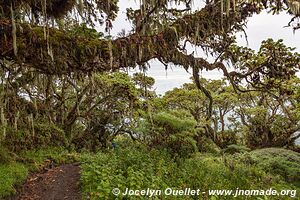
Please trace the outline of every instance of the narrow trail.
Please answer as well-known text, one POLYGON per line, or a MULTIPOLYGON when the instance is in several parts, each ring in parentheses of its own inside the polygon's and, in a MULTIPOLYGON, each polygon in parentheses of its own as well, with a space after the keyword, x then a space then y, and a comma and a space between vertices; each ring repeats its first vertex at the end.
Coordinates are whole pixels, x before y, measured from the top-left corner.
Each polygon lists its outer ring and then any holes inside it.
POLYGON ((80 190, 78 185, 80 177, 80 170, 79 166, 72 164, 66 164, 45 171, 33 174, 29 177, 25 183, 18 192, 18 194, 8 199, 10 200, 80 200, 81 198, 80 190))

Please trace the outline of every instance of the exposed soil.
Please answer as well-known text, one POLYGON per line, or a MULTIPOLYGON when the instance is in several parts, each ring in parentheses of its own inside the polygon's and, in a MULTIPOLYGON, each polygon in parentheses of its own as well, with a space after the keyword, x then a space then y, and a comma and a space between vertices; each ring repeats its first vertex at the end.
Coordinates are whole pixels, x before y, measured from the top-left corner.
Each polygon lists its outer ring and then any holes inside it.
POLYGON ((30 175, 25 184, 21 188, 16 196, 8 198, 11 200, 80 200, 81 198, 80 190, 78 185, 80 176, 80 170, 79 166, 72 164, 66 164, 51 169, 45 170, 41 172, 30 175))

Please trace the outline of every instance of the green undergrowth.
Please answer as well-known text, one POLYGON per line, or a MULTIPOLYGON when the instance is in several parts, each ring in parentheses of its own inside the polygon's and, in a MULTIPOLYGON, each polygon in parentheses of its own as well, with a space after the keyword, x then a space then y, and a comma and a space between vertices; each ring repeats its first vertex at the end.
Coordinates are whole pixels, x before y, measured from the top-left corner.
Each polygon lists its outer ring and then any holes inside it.
POLYGON ((40 170, 50 165, 56 165, 64 163, 76 162, 79 159, 76 153, 70 153, 66 150, 62 148, 52 148, 32 150, 23 151, 18 153, 13 153, 2 147, 0 150, 0 199, 4 199, 3 198, 13 194, 16 192, 16 188, 25 181, 29 173, 40 170))
MULTIPOLYGON (((181 189, 189 188, 194 189, 198 189, 207 193, 196 196, 155 196, 151 199, 233 199, 233 196, 210 196, 207 194, 208 190, 217 189, 250 189, 267 190, 271 188, 279 191, 283 189, 293 190, 297 190, 298 194, 293 199, 299 198, 299 153, 282 149, 278 149, 272 148, 240 153, 222 153, 218 154, 200 153, 196 153, 188 158, 173 157, 167 150, 150 149, 138 143, 119 141, 116 149, 103 152, 92 153, 88 151, 77 153, 71 152, 62 148, 53 148, 23 151, 18 153, 13 153, 4 148, 0 148, 0 200, 16 192, 16 188, 23 183, 30 172, 41 170, 46 166, 77 162, 81 162, 81 187, 84 199, 98 200, 99 199, 148 199, 143 196, 116 196, 111 193, 114 188, 119 188, 122 193, 127 188, 134 190, 151 189, 155 189, 164 191, 166 188, 181 189)), ((291 199, 291 196, 253 196, 246 199, 291 199)), ((245 196, 239 196, 234 199, 245 199, 245 196)))
POLYGON ((15 187, 13 186, 21 184, 26 178, 28 174, 28 169, 24 164, 18 163, 12 162, 14 163, 0 164, 0 199, 4 198, 4 197, 9 195, 15 193, 15 187))
POLYGON ((48 149, 42 149, 25 151, 20 153, 20 155, 25 161, 30 168, 30 169, 34 170, 38 170, 50 164, 55 165, 75 162, 79 160, 79 157, 77 153, 70 152, 67 150, 63 148, 50 148, 48 149))
POLYGON ((260 149, 252 151, 248 153, 234 156, 234 157, 242 162, 256 167, 262 169, 267 172, 274 175, 281 176, 285 181, 295 185, 300 188, 300 154, 293 151, 280 148, 267 148, 263 149, 260 149))
MULTIPOLYGON (((282 176, 269 173, 258 166, 254 164, 245 163, 229 154, 216 156, 211 154, 199 153, 194 154, 191 158, 185 159, 174 159, 166 152, 154 150, 150 150, 140 145, 133 145, 120 148, 111 152, 99 152, 95 154, 82 154, 82 163, 81 182, 84 199, 145 199, 145 196, 114 196, 111 191, 115 188, 119 188, 122 193, 127 188, 135 190, 148 189, 160 189, 163 191, 167 188, 182 189, 186 188, 199 189, 205 192, 212 189, 255 189, 266 190, 270 188, 280 190, 284 189, 299 190, 296 185, 286 182, 282 176)), ((157 196, 151 199, 232 199, 232 196, 223 196, 221 197, 207 196, 207 193, 196 196, 157 196)), ((267 196, 255 196, 247 199, 271 199, 267 196)), ((291 197, 279 196, 270 198, 272 199, 291 199, 291 197)), ((245 199, 245 196, 241 196, 234 199, 245 199)))

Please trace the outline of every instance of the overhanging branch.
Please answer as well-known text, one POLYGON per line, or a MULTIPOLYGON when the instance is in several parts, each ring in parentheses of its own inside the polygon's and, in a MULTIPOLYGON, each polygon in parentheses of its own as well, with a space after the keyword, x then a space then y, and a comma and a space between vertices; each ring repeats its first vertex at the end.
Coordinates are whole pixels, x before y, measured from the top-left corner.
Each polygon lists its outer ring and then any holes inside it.
MULTIPOLYGON (((203 48, 209 48, 214 51, 221 51, 231 42, 227 35, 241 29, 246 18, 252 14, 252 11, 246 15, 239 17, 234 13, 228 17, 224 17, 223 21, 224 25, 223 29, 220 29, 221 24, 220 19, 220 10, 218 6, 214 5, 209 5, 193 14, 186 15, 179 19, 169 27, 162 32, 149 36, 143 36, 135 33, 126 37, 110 40, 102 38, 91 37, 90 35, 75 34, 71 31, 64 31, 53 28, 47 29, 47 38, 45 38, 44 27, 32 26, 28 24, 17 24, 17 33, 18 55, 13 55, 12 36, 11 31, 12 27, 10 21, 6 20, 0 20, 0 41, 1 45, 0 52, 0 59, 13 60, 24 66, 32 67, 44 73, 51 74, 59 74, 76 72, 85 73, 116 70, 129 67, 134 67, 155 58, 160 58, 165 61, 172 62, 177 65, 180 65, 186 68, 191 66, 192 59, 187 55, 185 56, 179 55, 177 48, 180 40, 185 38, 197 45, 203 48)), ((242 9, 246 9, 245 5, 242 9)))

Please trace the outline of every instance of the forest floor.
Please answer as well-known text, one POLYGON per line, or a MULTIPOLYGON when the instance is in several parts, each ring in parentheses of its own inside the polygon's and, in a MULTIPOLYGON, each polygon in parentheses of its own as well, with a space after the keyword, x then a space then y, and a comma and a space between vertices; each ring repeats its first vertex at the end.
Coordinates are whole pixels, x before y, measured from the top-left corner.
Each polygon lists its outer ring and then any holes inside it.
POLYGON ((80 174, 80 166, 73 164, 65 164, 60 166, 49 169, 44 170, 41 172, 34 173, 29 176, 27 180, 24 184, 19 190, 15 196, 9 198, 9 200, 46 200, 44 199, 51 200, 81 200, 81 195, 79 186, 80 174))
MULTIPOLYGON (((280 199, 299 199, 300 183, 300 154, 289 150, 277 148, 267 148, 241 153, 206 153, 198 152, 189 157, 175 160, 170 153, 149 148, 140 144, 126 144, 115 151, 100 151, 96 153, 86 152, 70 152, 60 148, 21 151, 15 160, 0 164, 0 199, 11 200, 68 200, 93 199, 117 199, 111 189, 118 187, 122 193, 127 187, 144 188, 150 187, 157 188, 164 188, 170 185, 179 188, 198 188, 204 191, 208 191, 214 187, 227 189, 236 188, 258 188, 266 191, 273 187, 279 190, 288 190, 289 194, 280 197, 280 199)), ((164 199, 175 199, 171 196, 160 196, 164 199)), ((186 196, 180 199, 193 199, 193 196, 189 197, 186 196)), ((208 195, 204 195, 203 199, 208 199, 208 195)), ((236 199, 244 199, 243 195, 236 199)), ((270 199, 265 196, 260 199, 270 199)), ((223 199, 233 199, 228 196, 223 199)))

